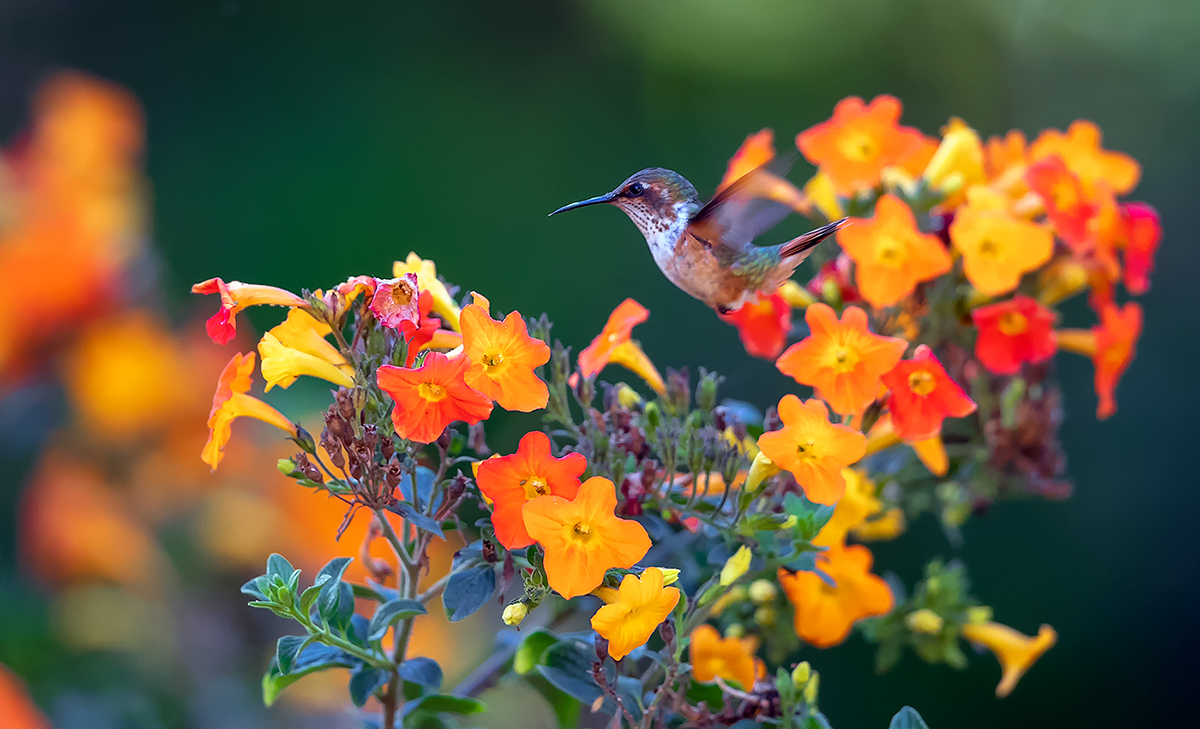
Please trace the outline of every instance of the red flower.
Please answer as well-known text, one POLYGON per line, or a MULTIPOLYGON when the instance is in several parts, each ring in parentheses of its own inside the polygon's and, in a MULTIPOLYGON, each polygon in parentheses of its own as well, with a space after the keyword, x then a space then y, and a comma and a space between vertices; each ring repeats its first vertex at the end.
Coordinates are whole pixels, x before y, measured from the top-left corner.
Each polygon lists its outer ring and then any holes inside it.
POLYGON ((199 294, 219 294, 221 302, 219 311, 206 321, 206 331, 214 342, 223 345, 228 343, 236 334, 236 326, 235 317, 238 312, 249 306, 266 304, 293 307, 306 305, 305 300, 285 290, 270 286, 244 283, 236 281, 225 282, 220 278, 212 278, 192 286, 192 292, 199 294))
POLYGON ((1087 356, 1092 359, 1095 369, 1094 385, 1098 398, 1097 418, 1106 419, 1116 411, 1114 392, 1119 379, 1134 357, 1143 322, 1143 313, 1140 305, 1135 302, 1128 302, 1119 309, 1114 303, 1107 303, 1100 312, 1100 323, 1089 330, 1068 329, 1057 331, 1056 336, 1059 348, 1087 356))
POLYGON ((791 316, 792 308, 778 291, 770 295, 762 295, 756 302, 744 304, 741 308, 728 314, 720 314, 721 318, 738 329, 739 336, 748 354, 770 360, 775 359, 783 349, 792 323, 791 316))
POLYGON ((844 304, 852 304, 862 300, 852 278, 853 260, 843 252, 834 259, 825 263, 814 277, 809 282, 806 287, 812 294, 825 301, 835 300, 834 296, 844 304))
POLYGON ((540 496, 550 494, 574 501, 580 485, 580 477, 587 468, 586 457, 580 453, 569 453, 561 458, 552 457, 550 438, 539 430, 523 435, 515 454, 487 459, 479 463, 477 482, 482 493, 492 500, 494 509, 491 518, 498 541, 508 549, 524 548, 535 542, 524 526, 523 509, 528 502, 540 496))
POLYGON ((375 290, 369 305, 370 310, 383 326, 394 329, 399 328, 405 321, 415 325, 419 320, 420 316, 418 305, 418 282, 416 274, 411 272, 394 279, 376 279, 375 290))
POLYGON ((1054 355, 1057 347, 1053 330, 1054 316, 1052 312, 1033 299, 1025 296, 1017 296, 1010 300, 978 308, 972 311, 972 317, 978 330, 974 355, 987 369, 996 374, 1009 375, 1017 373, 1023 363, 1045 361, 1054 355))
POLYGON ((473 425, 490 416, 493 402, 487 397, 465 383, 464 374, 469 362, 464 358, 448 359, 445 354, 430 351, 426 356, 421 366, 415 369, 386 365, 379 367, 376 374, 378 385, 395 400, 392 418, 398 437, 422 443, 430 443, 437 439, 450 424, 460 420, 473 425))
POLYGON ((1130 293, 1137 295, 1145 294, 1149 289, 1149 275, 1154 266, 1154 257, 1161 239, 1162 231, 1158 213, 1153 207, 1145 203, 1136 202, 1122 205, 1121 210, 1125 242, 1124 254, 1125 268, 1125 284, 1130 293))
POLYGON ((901 362, 881 379, 890 389, 887 407, 891 413, 893 426, 897 434, 906 441, 919 441, 934 437, 940 433, 945 417, 964 417, 975 411, 976 405, 950 377, 927 345, 919 345, 912 359, 901 362))
POLYGON ((1087 251, 1091 244, 1087 222, 1096 212, 1095 207, 1089 200, 1079 179, 1066 165, 1061 158, 1055 155, 1043 159, 1029 166, 1026 172, 1026 181, 1032 191, 1042 198, 1049 218, 1059 236, 1077 253, 1087 251))

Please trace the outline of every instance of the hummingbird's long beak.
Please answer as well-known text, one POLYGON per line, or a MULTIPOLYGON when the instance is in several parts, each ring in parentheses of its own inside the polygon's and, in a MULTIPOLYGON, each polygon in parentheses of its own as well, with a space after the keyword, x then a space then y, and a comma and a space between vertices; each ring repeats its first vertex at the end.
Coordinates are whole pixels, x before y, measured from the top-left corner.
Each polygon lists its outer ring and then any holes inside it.
POLYGON ((615 198, 617 193, 614 191, 603 195, 572 203, 564 206, 550 213, 547 217, 563 212, 591 205, 610 202, 615 198))

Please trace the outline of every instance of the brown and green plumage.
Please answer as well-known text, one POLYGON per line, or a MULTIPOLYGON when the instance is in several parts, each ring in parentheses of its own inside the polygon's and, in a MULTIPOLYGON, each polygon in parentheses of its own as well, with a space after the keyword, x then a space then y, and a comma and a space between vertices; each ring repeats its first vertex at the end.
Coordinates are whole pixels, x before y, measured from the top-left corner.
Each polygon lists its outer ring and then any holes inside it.
POLYGON ((846 224, 845 218, 821 227, 776 246, 754 246, 754 238, 783 219, 792 209, 768 197, 769 191, 785 184, 799 198, 799 194, 784 179, 762 166, 727 186, 706 204, 702 204, 692 184, 678 173, 662 168, 648 168, 633 175, 610 193, 564 206, 550 215, 593 204, 609 203, 623 210, 641 231, 660 270, 674 285, 720 312, 734 311, 761 294, 771 294, 785 281, 818 243, 846 224))

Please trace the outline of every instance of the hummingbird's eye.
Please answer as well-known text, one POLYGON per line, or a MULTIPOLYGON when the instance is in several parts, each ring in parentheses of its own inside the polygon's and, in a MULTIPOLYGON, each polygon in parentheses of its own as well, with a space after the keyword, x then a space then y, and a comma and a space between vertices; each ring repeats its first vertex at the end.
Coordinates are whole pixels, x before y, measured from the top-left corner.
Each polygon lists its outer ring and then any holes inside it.
POLYGON ((625 191, 626 196, 635 197, 642 195, 645 190, 644 184, 638 182, 634 182, 627 187, 625 191))

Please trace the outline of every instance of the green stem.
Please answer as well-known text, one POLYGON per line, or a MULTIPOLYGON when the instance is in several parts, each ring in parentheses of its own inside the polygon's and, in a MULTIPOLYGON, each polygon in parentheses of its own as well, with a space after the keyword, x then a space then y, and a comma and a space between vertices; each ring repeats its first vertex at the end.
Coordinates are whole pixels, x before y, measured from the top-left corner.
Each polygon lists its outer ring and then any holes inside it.
POLYGON ((385 659, 380 659, 377 655, 366 649, 356 645, 334 634, 326 627, 319 627, 312 622, 308 616, 301 615, 298 610, 293 609, 294 618, 303 625, 309 633, 316 636, 319 642, 338 648, 372 666, 386 670, 395 670, 395 664, 385 659))

